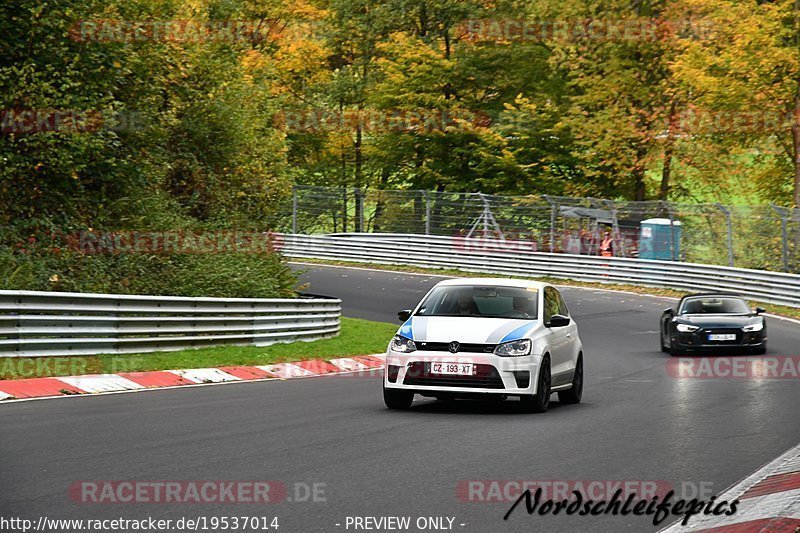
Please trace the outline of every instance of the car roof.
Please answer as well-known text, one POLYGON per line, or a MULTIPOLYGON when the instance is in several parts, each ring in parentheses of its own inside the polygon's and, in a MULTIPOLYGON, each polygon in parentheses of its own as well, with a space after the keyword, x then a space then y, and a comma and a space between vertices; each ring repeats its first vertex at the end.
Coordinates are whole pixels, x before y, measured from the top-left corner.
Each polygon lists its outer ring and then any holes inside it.
POLYGON ((489 286, 516 287, 541 290, 551 284, 530 280, 502 278, 456 278, 442 281, 436 286, 462 286, 466 285, 473 286, 489 286))

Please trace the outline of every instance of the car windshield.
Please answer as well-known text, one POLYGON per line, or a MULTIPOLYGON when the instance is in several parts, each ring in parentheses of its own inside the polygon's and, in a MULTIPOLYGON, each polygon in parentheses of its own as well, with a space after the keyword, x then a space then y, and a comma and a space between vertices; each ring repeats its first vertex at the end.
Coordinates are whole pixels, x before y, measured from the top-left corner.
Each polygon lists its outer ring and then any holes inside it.
POLYGON ((448 285, 437 287, 426 297, 416 314, 420 316, 447 316, 536 319, 538 303, 538 290, 530 288, 512 287, 448 285))
POLYGON ((727 297, 704 297, 702 298, 694 298, 686 300, 683 304, 681 314, 685 315, 690 314, 745 314, 750 313, 750 309, 745 301, 739 298, 727 297))

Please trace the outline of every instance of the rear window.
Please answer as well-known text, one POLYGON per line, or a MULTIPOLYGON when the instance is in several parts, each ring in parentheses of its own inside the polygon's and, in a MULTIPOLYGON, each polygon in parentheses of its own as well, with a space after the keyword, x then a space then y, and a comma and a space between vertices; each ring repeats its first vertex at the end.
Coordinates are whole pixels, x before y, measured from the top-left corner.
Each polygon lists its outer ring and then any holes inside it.
POLYGON ((538 306, 538 290, 514 287, 476 286, 437 286, 425 299, 416 314, 420 316, 459 316, 526 319, 536 319, 538 306))

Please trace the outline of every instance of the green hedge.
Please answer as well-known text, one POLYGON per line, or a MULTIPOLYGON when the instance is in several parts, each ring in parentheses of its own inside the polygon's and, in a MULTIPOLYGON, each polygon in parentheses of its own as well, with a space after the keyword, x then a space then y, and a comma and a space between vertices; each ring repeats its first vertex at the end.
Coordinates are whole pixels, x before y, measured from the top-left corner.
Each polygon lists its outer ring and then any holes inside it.
POLYGON ((87 254, 69 247, 54 245, 54 238, 44 241, 31 237, 26 241, 0 245, 0 289, 159 295, 229 297, 291 297, 295 295, 296 276, 279 253, 272 251, 253 253, 181 253, 177 254, 101 253, 87 254))

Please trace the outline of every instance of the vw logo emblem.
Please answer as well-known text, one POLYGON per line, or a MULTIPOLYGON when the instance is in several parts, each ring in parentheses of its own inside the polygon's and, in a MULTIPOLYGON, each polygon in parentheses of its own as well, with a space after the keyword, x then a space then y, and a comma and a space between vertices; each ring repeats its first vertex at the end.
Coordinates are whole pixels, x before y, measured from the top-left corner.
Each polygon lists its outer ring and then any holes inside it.
POLYGON ((459 349, 460 345, 458 341, 453 341, 449 343, 448 348, 451 353, 457 353, 459 349))

